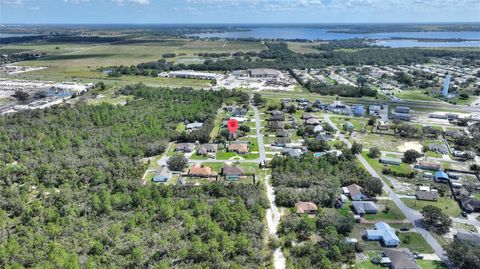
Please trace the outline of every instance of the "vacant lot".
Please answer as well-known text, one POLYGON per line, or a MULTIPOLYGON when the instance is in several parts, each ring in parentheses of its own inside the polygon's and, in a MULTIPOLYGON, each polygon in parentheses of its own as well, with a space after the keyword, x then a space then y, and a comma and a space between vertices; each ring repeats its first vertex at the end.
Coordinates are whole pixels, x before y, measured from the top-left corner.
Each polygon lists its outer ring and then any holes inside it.
POLYGON ((422 201, 414 199, 401 199, 405 204, 405 205, 418 211, 422 211, 423 207, 424 207, 428 205, 432 205, 442 209, 443 212, 449 216, 454 217, 458 217, 460 216, 462 211, 461 210, 457 202, 452 198, 444 197, 440 197, 437 202, 431 201, 422 201))

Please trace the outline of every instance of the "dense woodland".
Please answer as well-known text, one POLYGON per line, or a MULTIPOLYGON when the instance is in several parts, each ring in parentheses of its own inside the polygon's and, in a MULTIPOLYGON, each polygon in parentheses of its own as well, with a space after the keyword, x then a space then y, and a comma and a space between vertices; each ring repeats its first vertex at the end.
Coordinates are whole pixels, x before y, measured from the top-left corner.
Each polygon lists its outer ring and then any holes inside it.
POLYGON ((328 154, 320 158, 316 158, 311 154, 304 155, 298 160, 291 157, 284 158, 276 157, 271 161, 272 169, 272 184, 276 189, 276 204, 280 206, 291 207, 300 201, 311 201, 322 207, 332 207, 340 194, 341 187, 352 183, 356 183, 364 188, 370 195, 380 194, 382 185, 380 180, 372 177, 363 169, 355 163, 354 156, 350 150, 343 150, 343 157, 338 157, 328 154))
POLYGON ((150 266, 157 268, 201 268, 210 267, 221 268, 250 267, 257 268, 265 264, 268 253, 263 253, 264 210, 268 205, 262 186, 210 184, 201 187, 141 186, 140 181, 145 168, 140 158, 162 152, 167 141, 179 135, 173 131, 180 121, 204 121, 215 115, 223 100, 232 94, 222 91, 195 91, 191 89, 158 89, 138 85, 122 89, 121 93, 135 96, 124 106, 105 104, 93 106, 84 104, 64 105, 43 110, 30 110, 0 117, 0 243, 0 268, 36 267, 41 268, 146 268, 150 266))

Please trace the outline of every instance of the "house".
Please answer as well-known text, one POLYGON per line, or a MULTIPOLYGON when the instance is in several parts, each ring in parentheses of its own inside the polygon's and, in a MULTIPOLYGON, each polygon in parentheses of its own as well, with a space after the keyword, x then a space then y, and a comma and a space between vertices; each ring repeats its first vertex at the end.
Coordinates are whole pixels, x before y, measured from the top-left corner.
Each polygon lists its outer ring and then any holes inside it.
POLYGON ((450 138, 454 139, 458 138, 462 136, 461 132, 458 130, 448 130, 444 132, 444 136, 450 138))
POLYGON ((361 117, 362 116, 365 114, 365 110, 364 106, 360 105, 356 105, 354 109, 354 115, 357 116, 361 117))
POLYGON ((247 111, 247 109, 243 108, 237 108, 237 107, 233 109, 232 114, 235 117, 246 117, 247 111))
POLYGON ((169 178, 170 178, 172 174, 170 170, 169 170, 167 166, 162 166, 160 169, 156 170, 152 180, 154 182, 167 182, 169 178))
POLYGON ((291 144, 291 138, 278 138, 280 139, 276 139, 273 145, 273 146, 280 147, 285 147, 288 145, 286 144, 291 144))
POLYGON ((281 129, 285 128, 284 127, 284 123, 280 121, 270 121, 267 126, 267 128, 276 130, 281 129))
POLYGON ((467 213, 480 212, 480 201, 469 197, 465 197, 460 200, 460 204, 464 211, 469 212, 467 213))
POLYGON ((418 164, 415 165, 415 168, 426 170, 428 170, 439 171, 441 167, 440 164, 435 163, 431 163, 424 161, 419 161, 418 164))
POLYGON ((315 127, 314 125, 313 132, 318 133, 323 131, 323 126, 319 125, 316 125, 315 127))
POLYGON ((402 160, 398 158, 385 157, 381 157, 379 160, 379 162, 384 164, 399 165, 402 163, 402 160))
POLYGON ((356 184, 352 184, 346 187, 347 193, 345 194, 349 194, 351 199, 355 201, 362 200, 364 200, 368 198, 364 193, 364 189, 360 186, 356 184))
POLYGON ((248 144, 244 143, 235 143, 233 144, 229 144, 228 147, 228 151, 232 152, 236 152, 238 154, 244 154, 248 153, 248 144))
POLYGON ((271 116, 272 115, 273 116, 283 115, 285 114, 281 111, 277 110, 273 110, 269 112, 271 116))
POLYGON ((353 201, 352 204, 352 206, 357 215, 370 214, 376 214, 378 211, 378 209, 374 202, 370 201, 353 201))
POLYGON ((200 155, 207 155, 209 153, 216 153, 218 148, 218 145, 216 144, 202 144, 201 146, 200 144, 198 151, 197 149, 197 154, 200 155))
POLYGON ((432 127, 433 126, 426 126, 422 127, 423 135, 426 137, 436 138, 438 135, 440 131, 432 127))
POLYGON ((408 107, 403 106, 399 106, 395 108, 394 111, 394 112, 399 113, 403 113, 407 114, 410 113, 410 108, 408 107))
POLYGON ((296 148, 285 148, 282 152, 282 154, 287 156, 294 157, 300 157, 303 153, 304 152, 300 149, 296 148))
POLYGON ((248 121, 249 120, 245 117, 231 117, 228 119, 233 119, 237 121, 239 123, 243 123, 248 121))
POLYGON ((480 233, 477 233, 469 231, 460 231, 455 235, 455 239, 456 238, 463 241, 467 241, 479 246, 480 246, 480 233))
POLYGON ((453 156, 459 158, 470 160, 471 160, 475 159, 476 155, 474 152, 468 151, 459 151, 455 150, 453 153, 453 156))
POLYGON ((285 117, 284 114, 280 114, 282 115, 272 115, 269 119, 269 121, 285 121, 285 117))
POLYGON ((189 176, 198 177, 208 177, 212 175, 212 168, 205 166, 196 165, 192 167, 191 167, 188 173, 189 176))
POLYGON ((417 265, 415 257, 408 249, 404 248, 400 248, 396 249, 392 248, 385 248, 384 251, 385 256, 389 258, 390 262, 390 268, 393 269, 419 269, 421 268, 417 265))
POLYGON ((421 190, 417 190, 416 193, 416 199, 418 200, 433 201, 437 201, 439 194, 438 196, 438 192, 432 191, 421 190))
POLYGON ((379 105, 369 105, 368 110, 370 115, 376 115, 376 114, 378 115, 379 113, 382 109, 383 108, 379 105))
POLYGON ((331 136, 327 134, 321 134, 317 135, 315 139, 318 141, 328 142, 328 141, 332 140, 332 136, 331 136))
POLYGON ((377 222, 375 225, 375 229, 371 230, 365 230, 364 235, 365 236, 367 240, 381 241, 385 246, 398 246, 400 243, 400 241, 396 234, 394 229, 390 227, 387 223, 383 222, 377 222))
POLYGON ((449 153, 448 147, 444 144, 429 144, 428 147, 430 151, 436 152, 444 155, 449 153))
POLYGON ((310 118, 310 119, 305 120, 305 124, 307 125, 311 125, 315 126, 320 124, 320 121, 318 119, 314 118, 310 118))
POLYGON ((297 202, 295 206, 297 215, 298 214, 314 214, 316 213, 318 209, 316 205, 314 203, 310 202, 297 202))
POLYGON ((193 143, 180 143, 176 145, 175 151, 181 152, 188 153, 193 151, 195 147, 195 144, 193 143))
POLYGON ((204 123, 195 122, 194 123, 190 123, 186 124, 186 129, 189 130, 197 130, 201 128, 202 128, 203 124, 204 123))
POLYGON ((392 113, 392 114, 389 118, 389 119, 396 120, 410 121, 411 120, 411 116, 410 114, 398 113, 392 113))
POLYGON ((448 174, 442 171, 437 171, 435 174, 435 180, 438 182, 449 182, 449 178, 448 174))
POLYGON ((313 113, 304 113, 301 117, 301 119, 306 120, 313 118, 317 118, 316 117, 313 113))
POLYGON ((276 131, 276 136, 279 137, 290 137, 290 133, 286 130, 282 129, 276 131))
POLYGON ((244 171, 240 167, 234 166, 225 165, 222 169, 221 174, 228 180, 237 180, 241 177, 244 176, 244 171))

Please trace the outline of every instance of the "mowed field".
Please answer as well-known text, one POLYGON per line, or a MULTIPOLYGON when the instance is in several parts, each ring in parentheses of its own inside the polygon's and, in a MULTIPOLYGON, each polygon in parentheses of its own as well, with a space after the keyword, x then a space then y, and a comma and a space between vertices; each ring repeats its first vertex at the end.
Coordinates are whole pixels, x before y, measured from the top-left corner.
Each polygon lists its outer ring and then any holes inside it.
POLYGON ((167 61, 176 61, 185 63, 192 62, 203 62, 204 58, 198 56, 197 53, 214 53, 244 51, 260 51, 266 48, 261 42, 237 41, 208 41, 181 39, 173 39, 144 42, 140 39, 126 44, 92 44, 70 43, 38 43, 1 46, 0 51, 26 51, 34 53, 47 53, 44 57, 38 60, 21 62, 16 64, 28 66, 47 66, 47 69, 29 72, 13 76, 2 75, 2 77, 11 77, 21 79, 48 80, 59 81, 73 80, 81 82, 94 82, 102 80, 110 84, 121 85, 140 82, 154 86, 176 86, 207 87, 211 84, 205 80, 186 79, 157 78, 140 76, 124 76, 117 78, 111 78, 98 71, 98 68, 119 65, 128 66, 161 59, 163 54, 170 53, 178 54, 175 58, 168 58, 167 61))

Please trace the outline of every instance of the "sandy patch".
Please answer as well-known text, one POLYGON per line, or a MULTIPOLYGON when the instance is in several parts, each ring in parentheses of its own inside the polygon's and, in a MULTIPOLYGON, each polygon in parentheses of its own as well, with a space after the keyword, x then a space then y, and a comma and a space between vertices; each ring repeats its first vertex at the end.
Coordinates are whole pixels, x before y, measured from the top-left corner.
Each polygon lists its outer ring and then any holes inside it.
POLYGON ((405 151, 410 150, 412 149, 417 151, 418 152, 422 152, 422 148, 423 148, 422 144, 419 143, 421 142, 415 141, 408 141, 410 142, 406 142, 401 145, 397 147, 398 151, 403 152, 407 152, 405 151))

